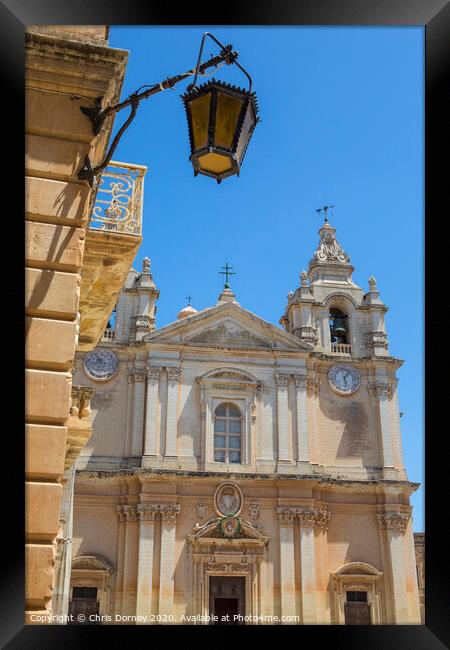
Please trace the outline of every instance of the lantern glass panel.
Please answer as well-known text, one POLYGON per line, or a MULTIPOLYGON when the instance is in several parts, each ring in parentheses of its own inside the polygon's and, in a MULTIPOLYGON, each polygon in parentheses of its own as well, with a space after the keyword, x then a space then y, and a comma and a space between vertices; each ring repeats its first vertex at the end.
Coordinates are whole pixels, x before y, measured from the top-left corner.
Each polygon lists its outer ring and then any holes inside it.
POLYGON ((246 148, 250 139, 251 135, 256 123, 256 117, 253 110, 252 103, 248 101, 246 112, 241 131, 238 144, 236 150, 236 155, 240 163, 244 156, 246 148))
POLYGON ((232 165, 230 160, 227 156, 214 153, 206 153, 205 155, 201 156, 198 160, 201 170, 207 171, 216 174, 220 174, 232 169, 232 165))
POLYGON ((244 101, 226 93, 217 92, 217 99, 216 115, 215 128, 215 146, 231 149, 235 133, 236 127, 244 101))
POLYGON ((190 107, 192 119, 192 126, 195 150, 196 149, 207 146, 208 140, 209 115, 210 111, 211 93, 206 93, 190 102, 190 107))

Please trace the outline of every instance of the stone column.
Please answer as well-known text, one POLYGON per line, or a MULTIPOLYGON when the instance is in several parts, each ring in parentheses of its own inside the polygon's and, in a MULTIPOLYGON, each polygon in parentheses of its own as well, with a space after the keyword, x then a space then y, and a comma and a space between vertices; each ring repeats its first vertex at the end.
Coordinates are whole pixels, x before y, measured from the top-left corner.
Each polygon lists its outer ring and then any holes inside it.
POLYGON ((297 463, 309 462, 308 432, 307 409, 307 381, 306 376, 298 375, 295 377, 296 393, 297 427, 297 463))
POLYGON ((136 542, 136 531, 138 516, 136 506, 124 505, 123 510, 125 518, 124 551, 123 576, 122 587, 121 614, 130 615, 134 615, 136 610, 136 603, 135 586, 133 582, 136 569, 132 560, 133 547, 136 542))
POLYGON ((143 430, 144 420, 145 398, 145 389, 146 375, 143 370, 134 373, 134 388, 133 411, 132 441, 131 448, 131 456, 142 456, 143 446, 143 430))
POLYGON ((316 521, 315 511, 301 511, 298 515, 300 527, 301 583, 302 621, 303 624, 317 623, 316 610, 316 574, 315 553, 314 528, 316 521))
POLYGON ((385 540, 388 552, 389 567, 385 567, 390 574, 391 594, 393 609, 392 623, 398 624, 417 623, 421 621, 412 621, 409 615, 407 587, 406 581, 405 560, 404 535, 408 524, 409 516, 402 513, 388 512, 377 515, 378 523, 380 530, 384 532, 385 540))
POLYGON ((278 461, 290 462, 291 460, 289 451, 288 426, 288 387, 289 375, 283 374, 276 374, 275 381, 277 389, 278 439, 278 461))
POLYGON ((122 614, 122 606, 123 584, 124 573, 125 551, 125 527, 126 517, 123 505, 117 505, 117 513, 119 522, 118 529, 117 560, 117 570, 115 592, 114 613, 119 615, 122 614))
POLYGON ((178 390, 181 374, 181 368, 169 368, 167 370, 168 377, 167 398, 166 436, 165 452, 164 457, 177 457, 177 433, 178 415, 177 411, 178 395, 178 390))
POLYGON ((294 519, 295 513, 288 509, 278 508, 280 544, 280 589, 281 611, 281 616, 296 616, 295 574, 294 534, 294 519))
POLYGON ((369 385, 369 391, 372 395, 376 395, 378 398, 379 413, 381 436, 383 460, 383 465, 385 469, 394 469, 393 443, 391 415, 390 402, 392 398, 392 389, 389 383, 385 383, 377 382, 369 385))
POLYGON ((148 368, 147 373, 147 386, 146 409, 145 425, 144 444, 144 455, 158 456, 159 450, 158 406, 158 394, 159 388, 160 368, 148 368))
POLYGON ((180 510, 180 505, 169 505, 161 507, 162 518, 161 535, 161 553, 160 576, 159 611, 160 615, 173 615, 174 611, 174 583, 175 561, 175 544, 176 524, 177 516, 180 510))
POLYGON ((130 373, 128 376, 128 381, 127 400, 126 423, 126 428, 125 443, 124 447, 125 451, 124 456, 132 456, 132 438, 133 416, 134 394, 134 374, 130 373))
MULTIPOLYGON (((155 515, 157 511, 157 507, 152 504, 140 504, 136 507, 139 518, 139 544, 138 565, 137 588, 136 615, 149 617, 151 611, 151 604, 153 580, 153 563, 154 541, 155 515)), ((140 623, 149 623, 148 620, 140 623)))

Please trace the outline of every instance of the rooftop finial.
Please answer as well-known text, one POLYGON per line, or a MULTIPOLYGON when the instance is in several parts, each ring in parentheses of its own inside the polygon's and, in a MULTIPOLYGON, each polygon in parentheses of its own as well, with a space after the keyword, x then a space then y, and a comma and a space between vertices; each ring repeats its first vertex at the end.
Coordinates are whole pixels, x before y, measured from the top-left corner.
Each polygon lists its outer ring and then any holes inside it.
POLYGON ((230 289, 229 280, 229 276, 231 275, 235 275, 236 273, 230 270, 234 268, 227 263, 229 262, 225 263, 225 266, 221 267, 225 271, 219 271, 218 273, 223 275, 225 276, 225 280, 224 289, 230 289))
POLYGON ((191 301, 193 298, 190 294, 184 299, 188 300, 188 306, 192 306, 191 303, 191 301))
POLYGON ((150 273, 150 269, 151 261, 149 257, 144 257, 142 263, 142 272, 145 273, 150 273))
POLYGON ((329 209, 334 208, 334 205, 324 205, 322 208, 316 209, 316 212, 319 213, 324 213, 324 222, 327 223, 328 223, 328 219, 327 214, 329 209))

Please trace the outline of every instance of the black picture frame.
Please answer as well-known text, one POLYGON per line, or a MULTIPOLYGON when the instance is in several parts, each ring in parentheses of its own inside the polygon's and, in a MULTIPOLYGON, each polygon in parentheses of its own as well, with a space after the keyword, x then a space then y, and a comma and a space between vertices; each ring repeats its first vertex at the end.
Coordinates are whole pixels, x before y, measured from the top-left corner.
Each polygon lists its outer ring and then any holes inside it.
MULTIPOLYGON (((112 633, 116 643, 138 642, 147 645, 176 636, 190 645, 189 636, 202 643, 254 643, 255 634, 271 642, 304 644, 307 639, 320 646, 329 643, 332 647, 360 650, 382 649, 428 650, 450 647, 448 589, 445 577, 447 539, 445 521, 444 479, 448 473, 446 455, 441 448, 447 436, 445 418, 439 423, 439 414, 445 414, 443 389, 446 383, 437 381, 432 367, 437 337, 446 346, 441 334, 447 324, 443 316, 445 297, 436 267, 437 260, 446 257, 444 242, 446 233, 438 218, 447 210, 448 163, 439 154, 445 145, 445 129, 448 123, 450 4, 446 0, 260 0, 256 3, 226 3, 216 7, 187 3, 178 6, 167 3, 102 0, 65 3, 52 0, 4 0, 0 6, 0 46, 3 81, 3 160, 6 164, 3 178, 13 199, 14 210, 3 216, 8 235, 6 248, 13 250, 14 258, 4 276, 7 312, 7 344, 11 357, 8 367, 8 381, 12 383, 11 396, 19 394, 19 406, 11 407, 9 395, 4 397, 4 409, 13 413, 13 425, 4 426, 4 437, 14 461, 3 456, 2 471, 12 474, 4 479, 3 539, 6 543, 1 574, 0 599, 1 605, 0 643, 6 648, 84 648, 107 641, 112 633), (24 402, 17 387, 23 386, 23 374, 17 361, 17 350, 24 349, 20 326, 21 296, 17 281, 17 261, 23 253, 24 230, 16 226, 23 203, 23 161, 24 87, 24 28, 34 24, 103 24, 198 25, 211 27, 217 25, 422 25, 425 29, 425 232, 427 273, 425 302, 426 326, 425 401, 426 425, 426 622, 424 626, 376 626, 360 628, 343 626, 255 627, 223 628, 199 627, 141 626, 70 627, 64 626, 24 626, 23 514, 24 510, 22 462, 24 448, 18 414, 24 402), (5 144, 5 133, 13 134, 13 146, 5 144), (13 234, 17 251, 9 243, 13 234), (432 416, 437 414, 436 424, 432 427, 432 416), (15 513, 16 525, 10 523, 15 513)), ((411 304, 411 319, 419 316, 411 304)))

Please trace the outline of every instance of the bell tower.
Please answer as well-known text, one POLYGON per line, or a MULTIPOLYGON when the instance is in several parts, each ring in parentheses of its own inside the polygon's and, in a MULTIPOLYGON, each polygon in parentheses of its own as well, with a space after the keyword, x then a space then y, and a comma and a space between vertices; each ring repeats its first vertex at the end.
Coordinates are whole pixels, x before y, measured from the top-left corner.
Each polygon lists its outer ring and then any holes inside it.
POLYGON ((288 302, 280 323, 287 331, 316 347, 317 351, 348 356, 388 356, 388 343, 385 329, 384 316, 387 308, 380 299, 375 279, 372 275, 369 279, 369 290, 366 294, 352 279, 354 268, 350 262, 350 258, 336 238, 336 229, 328 221, 326 211, 329 206, 324 206, 325 220, 319 231, 319 243, 308 265, 308 271, 302 271, 300 275, 300 285, 295 291, 288 294, 288 302))

